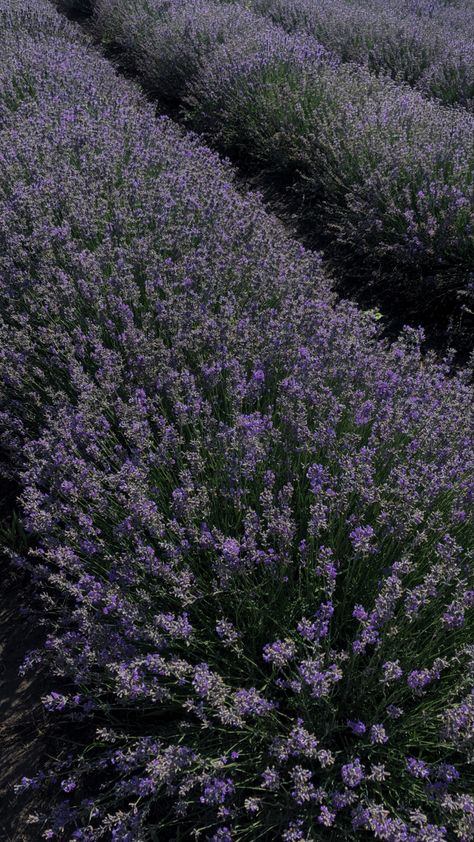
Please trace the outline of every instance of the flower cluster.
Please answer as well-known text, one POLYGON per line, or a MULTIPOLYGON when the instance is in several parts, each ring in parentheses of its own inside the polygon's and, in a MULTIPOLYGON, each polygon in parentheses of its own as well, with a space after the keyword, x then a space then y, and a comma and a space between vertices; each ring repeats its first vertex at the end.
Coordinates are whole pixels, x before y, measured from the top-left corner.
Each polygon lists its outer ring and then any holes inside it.
POLYGON ((29 571, 43 603, 48 632, 44 647, 30 656, 24 669, 43 661, 52 685, 44 703, 49 715, 99 725, 94 743, 23 779, 18 789, 46 787, 56 806, 44 820, 44 839, 131 842, 152 838, 306 840, 332 834, 414 842, 473 839, 473 599, 474 404, 466 376, 420 353, 421 334, 408 328, 393 346, 379 338, 376 318, 335 297, 318 258, 290 239, 253 194, 238 194, 231 169, 195 137, 185 137, 168 119, 158 119, 140 92, 65 23, 47 25, 49 10, 38 29, 10 24, 3 31, 0 91, 0 444, 21 490, 22 520, 31 551, 14 562, 29 571))

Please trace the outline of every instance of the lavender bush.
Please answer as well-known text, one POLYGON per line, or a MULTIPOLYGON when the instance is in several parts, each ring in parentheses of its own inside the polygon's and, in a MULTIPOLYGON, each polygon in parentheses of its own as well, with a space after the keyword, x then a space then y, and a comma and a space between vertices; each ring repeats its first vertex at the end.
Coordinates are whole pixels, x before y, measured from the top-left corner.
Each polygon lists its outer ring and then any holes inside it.
POLYGON ((49 785, 62 799, 42 838, 131 842, 158 839, 258 840, 371 837, 408 842, 473 838, 473 626, 472 521, 474 485, 472 392, 461 373, 450 380, 446 367, 420 355, 420 336, 410 330, 392 347, 379 341, 375 319, 346 302, 336 304, 316 258, 288 239, 254 196, 238 196, 228 167, 166 120, 157 120, 136 89, 85 45, 14 32, 3 36, 4 74, 20 79, 14 104, 0 91, 5 116, 0 133, 0 348, 2 445, 22 486, 23 522, 32 539, 31 557, 13 559, 29 569, 42 596, 48 633, 44 650, 32 653, 25 668, 43 660, 57 684, 44 701, 51 714, 103 723, 88 750, 24 780, 19 788, 49 785))

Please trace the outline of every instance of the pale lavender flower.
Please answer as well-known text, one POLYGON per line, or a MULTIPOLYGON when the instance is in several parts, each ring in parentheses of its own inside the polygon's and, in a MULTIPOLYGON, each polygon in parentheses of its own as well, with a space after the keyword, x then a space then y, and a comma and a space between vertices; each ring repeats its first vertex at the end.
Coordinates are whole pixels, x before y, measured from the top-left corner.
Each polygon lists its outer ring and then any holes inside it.
POLYGON ((383 725, 381 724, 373 724, 370 729, 370 740, 372 744, 384 744, 388 742, 388 736, 383 725))
POLYGON ((365 776, 363 767, 360 762, 360 758, 357 757, 349 763, 342 766, 341 771, 341 776, 344 783, 350 788, 356 788, 363 781, 365 776))
POLYGON ((406 760, 406 766, 407 770, 412 777, 423 779, 428 779, 430 776, 430 770, 428 764, 421 760, 417 759, 413 757, 408 757, 406 760))

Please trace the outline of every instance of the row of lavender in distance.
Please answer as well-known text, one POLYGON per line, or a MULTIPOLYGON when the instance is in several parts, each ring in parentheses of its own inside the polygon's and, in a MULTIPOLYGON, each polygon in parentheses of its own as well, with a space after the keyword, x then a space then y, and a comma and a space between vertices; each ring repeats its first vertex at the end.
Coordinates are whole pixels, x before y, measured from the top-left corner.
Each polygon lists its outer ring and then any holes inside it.
MULTIPOLYGON (((409 13, 398 4, 386 4, 354 3, 349 0, 258 0, 252 0, 250 7, 257 12, 265 15, 289 32, 303 32, 313 36, 345 62, 355 62, 378 74, 385 74, 415 87, 427 96, 438 99, 449 105, 458 104, 474 111, 474 35, 461 31, 455 26, 450 28, 449 21, 434 15, 428 17, 409 13)), ((471 16, 474 29, 474 11, 466 4, 464 18, 471 16)))
POLYGON ((47 840, 138 842, 199 838, 213 842, 375 838, 415 842, 473 839, 472 748, 474 701, 472 522, 474 485, 472 391, 462 373, 451 379, 445 368, 420 354, 420 335, 409 330, 391 347, 378 338, 376 320, 347 302, 335 303, 317 258, 287 238, 256 197, 237 194, 230 167, 155 112, 92 48, 63 36, 53 26, 50 33, 2 32, 0 156, 0 429, 9 464, 22 486, 23 523, 31 538, 31 554, 12 561, 29 569, 42 595, 48 634, 44 649, 31 653, 27 667, 43 661, 53 679, 45 704, 52 715, 101 723, 95 739, 84 751, 62 757, 55 769, 24 777, 20 788, 46 786, 46 801, 59 792, 59 806, 39 832, 47 840))
MULTIPOLYGON (((24 32, 38 33, 42 31, 46 33, 60 35, 65 38, 69 38, 77 41, 80 36, 78 32, 72 30, 62 17, 58 15, 52 5, 41 0, 38 3, 32 0, 0 0, 0 33, 22 30, 24 32)), ((76 1, 71 0, 71 9, 76 1)))
MULTIPOLYGON (((155 94, 181 102, 190 125, 208 136, 224 153, 237 156, 293 186, 304 198, 304 214, 316 231, 322 231, 360 264, 402 266, 413 279, 408 288, 411 298, 426 307, 426 286, 419 283, 420 274, 431 278, 432 299, 450 307, 459 292, 472 295, 472 268, 474 264, 474 117, 463 110, 453 110, 423 98, 419 93, 350 63, 342 64, 311 36, 286 34, 280 27, 238 5, 201 0, 146 0, 95 0, 95 27, 104 42, 120 46, 155 94)), ((387 284, 390 272, 381 275, 379 283, 387 284)), ((398 297, 395 281, 392 296, 398 297)))
POLYGON ((401 17, 414 16, 422 21, 433 19, 452 33, 457 33, 466 39, 474 37, 474 11, 469 0, 364 0, 364 4, 378 10, 388 9, 401 17))

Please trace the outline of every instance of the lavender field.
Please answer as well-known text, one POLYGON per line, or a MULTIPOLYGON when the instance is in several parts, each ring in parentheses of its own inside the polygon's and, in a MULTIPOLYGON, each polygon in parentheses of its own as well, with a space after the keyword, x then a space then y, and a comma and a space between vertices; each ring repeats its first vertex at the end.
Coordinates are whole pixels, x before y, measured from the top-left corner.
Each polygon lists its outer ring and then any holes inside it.
MULTIPOLYGON (((30 631, 21 656, 20 681, 40 680, 41 727, 34 727, 16 774, 7 725, 1 730, 9 785, 0 790, 0 842, 371 842, 474 842, 474 141, 474 5, 465 0, 0 0, 0 539, 8 608, 30 631), (341 296, 338 276, 358 278, 366 296, 341 296), (403 329, 386 327, 395 314, 403 329)), ((14 631, 6 635, 7 667, 22 645, 14 631)), ((23 717, 30 703, 10 692, 10 708, 23 717)))

